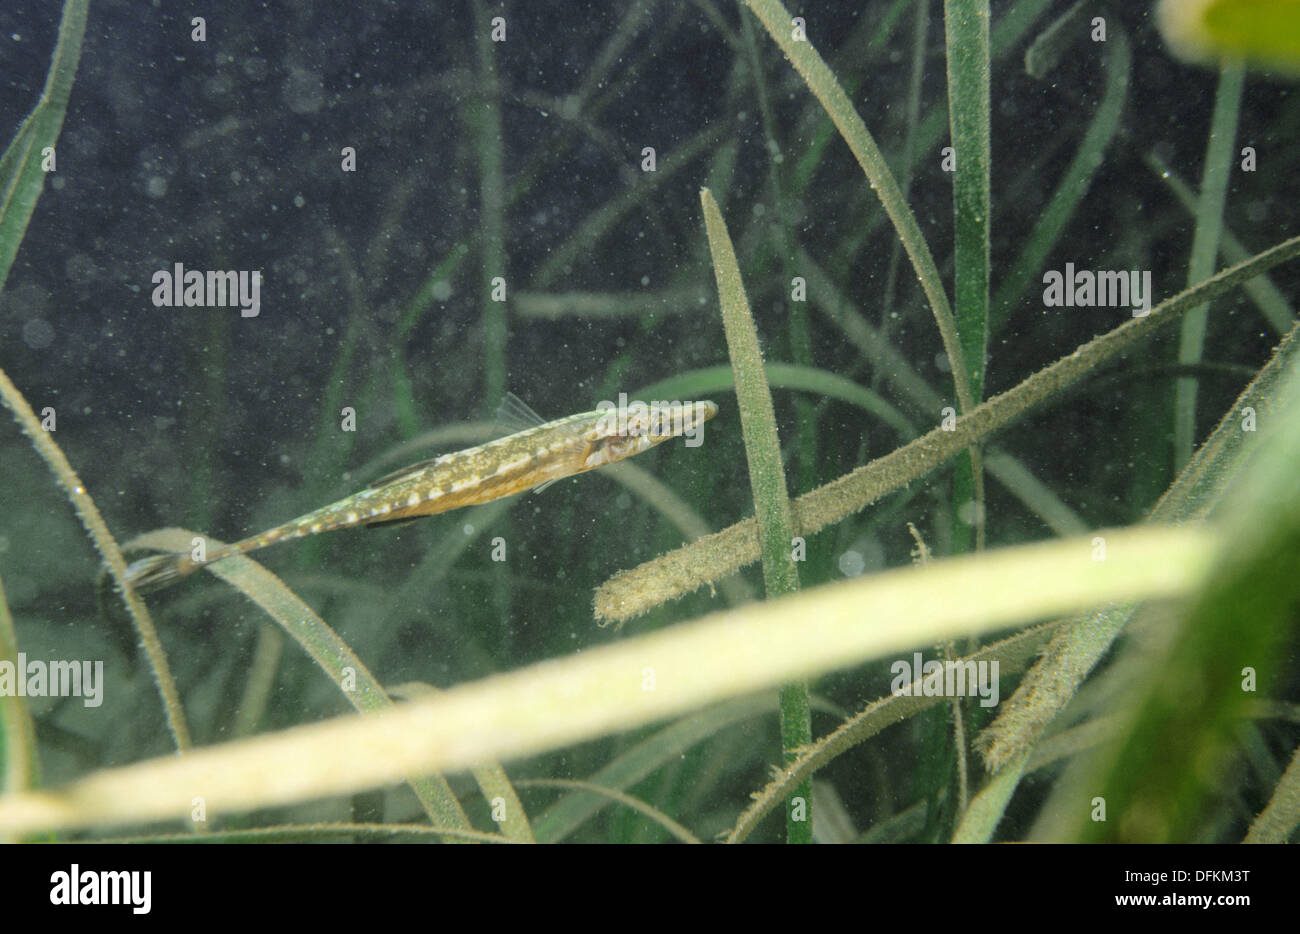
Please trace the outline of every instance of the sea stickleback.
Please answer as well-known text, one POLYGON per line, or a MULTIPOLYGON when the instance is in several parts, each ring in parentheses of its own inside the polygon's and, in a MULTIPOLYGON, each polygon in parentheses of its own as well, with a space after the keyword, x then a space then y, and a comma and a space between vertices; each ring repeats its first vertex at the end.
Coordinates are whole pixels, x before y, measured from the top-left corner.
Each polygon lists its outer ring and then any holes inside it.
MULTIPOLYGON (((690 403, 656 403, 625 408, 604 408, 542 423, 496 440, 418 463, 379 479, 365 489, 285 523, 207 553, 200 562, 189 552, 158 554, 134 561, 128 568, 127 581, 135 590, 146 592, 171 585, 204 566, 236 554, 246 554, 278 543, 343 528, 402 522, 507 497, 631 457, 674 437, 697 437, 699 426, 717 414, 718 406, 709 400, 690 403)), ((510 397, 516 408, 528 408, 510 397)))

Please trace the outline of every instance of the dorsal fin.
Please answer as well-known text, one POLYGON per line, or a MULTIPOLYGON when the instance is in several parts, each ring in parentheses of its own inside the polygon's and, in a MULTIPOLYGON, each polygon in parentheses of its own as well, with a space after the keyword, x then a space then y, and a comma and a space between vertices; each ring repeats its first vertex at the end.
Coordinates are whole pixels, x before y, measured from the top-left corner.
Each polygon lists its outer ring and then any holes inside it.
POLYGON ((368 485, 368 489, 373 489, 410 476, 434 465, 438 459, 435 458, 409 465, 379 478, 373 481, 368 485))
MULTIPOLYGON (((515 394, 507 391, 496 411, 496 420, 501 432, 511 434, 537 427, 546 423, 544 419, 515 394)), ((546 481, 532 488, 531 493, 539 493, 554 484, 559 478, 546 481)))
POLYGON ((508 391, 504 396, 496 412, 496 422, 504 434, 511 434, 537 427, 545 423, 545 419, 532 410, 523 400, 508 391))
MULTIPOLYGON (((524 402, 512 393, 507 392, 497 410, 495 420, 503 436, 536 427, 546 422, 524 402)), ((368 486, 372 489, 407 478, 436 464, 439 458, 434 458, 406 466, 372 481, 368 486)))

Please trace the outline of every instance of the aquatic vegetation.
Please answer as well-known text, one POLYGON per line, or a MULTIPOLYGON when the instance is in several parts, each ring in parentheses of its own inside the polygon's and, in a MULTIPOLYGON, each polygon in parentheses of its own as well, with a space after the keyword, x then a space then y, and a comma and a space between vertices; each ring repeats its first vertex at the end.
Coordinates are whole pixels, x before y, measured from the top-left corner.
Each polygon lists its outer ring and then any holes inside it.
POLYGON ((1264 0, 1258 3, 1247 0, 1194 0, 1180 3, 1173 0, 1163 0, 1155 9, 1162 34, 1179 53, 1191 59, 1215 63, 1225 59, 1239 58, 1296 73, 1300 68, 1300 9, 1284 0, 1264 0))
MULTIPOLYGON (((937 55, 928 5, 903 0, 797 19, 776 0, 752 0, 732 10, 672 5, 571 25, 574 44, 600 48, 563 94, 530 78, 566 58, 512 59, 545 20, 493 24, 481 5, 446 60, 414 58, 424 77, 325 78, 286 56, 277 112, 303 122, 281 138, 244 111, 196 117, 184 172, 147 153, 143 192, 231 179, 222 208, 194 220, 222 258, 202 265, 267 269, 260 316, 209 309, 153 320, 163 340, 130 329, 138 310, 107 323, 189 374, 182 388, 142 365, 147 393, 117 393, 110 378, 46 429, 38 341, 2 332, 0 393, 91 534, 97 553, 53 539, 72 524, 21 438, 4 438, 10 527, 1 557, 0 662, 24 653, 111 659, 106 707, 155 712, 94 746, 85 709, 0 696, 0 835, 202 832, 213 839, 429 838, 477 840, 840 839, 818 812, 844 811, 862 840, 1288 839, 1296 832, 1293 706, 1284 669, 1300 540, 1300 377, 1290 293, 1300 241, 1281 237, 1296 203, 1278 195, 1294 156, 1256 142, 1271 182, 1236 170, 1250 72, 1224 67, 1211 113, 1165 88, 1184 125, 1155 140, 1135 89, 1152 74, 1132 45, 1152 39, 1118 15, 1095 20, 1021 0, 992 20, 980 0, 949 0, 937 55), (235 554, 147 607, 130 589, 117 536, 182 518, 197 531, 267 528, 418 458, 483 442, 485 426, 455 423, 493 406, 509 384, 558 413, 607 398, 688 399, 727 392, 701 456, 622 464, 542 495, 391 531, 353 531, 262 564, 235 554), (1148 270, 1162 300, 1071 315, 1037 299, 1044 271, 1148 270), (706 95, 658 78, 666 47, 701 32, 729 77, 706 95), (87 600, 101 559, 119 585, 142 656, 121 649, 87 600), (398 150, 439 154, 409 168, 339 177, 335 159, 352 131, 362 166, 398 150), (994 671, 986 700, 935 682, 914 652, 950 671, 994 671), (300 198, 284 247, 239 241, 232 226, 274 230, 300 198), (287 193, 265 168, 276 159, 308 166, 287 193), (1196 190, 1174 177, 1204 155, 1196 190), (429 233, 430 217, 464 222, 429 233)), ((87 6, 68 0, 47 94, 0 161, 6 315, 39 277, 25 251, 43 251, 39 152, 58 141, 73 154, 99 146, 68 99, 87 6)), ((130 279, 145 281, 167 235, 77 248, 76 269, 136 248, 130 279)), ((243 81, 256 93, 267 67, 233 55, 202 88, 218 100, 243 81)), ((187 551, 196 531, 171 527, 128 541, 126 548, 187 551)), ((1273 101, 1257 136, 1295 117, 1294 103, 1273 101)))
POLYGON ((383 477, 354 494, 235 543, 209 549, 204 538, 196 538, 187 548, 137 560, 127 570, 126 587, 139 593, 163 588, 233 554, 247 554, 277 544, 341 529, 384 526, 495 501, 529 491, 539 491, 561 479, 620 462, 672 438, 685 437, 687 446, 700 446, 703 423, 717 414, 717 405, 706 401, 647 406, 643 403, 588 412, 546 422, 514 396, 505 398, 527 414, 528 426, 501 438, 409 466, 383 477))

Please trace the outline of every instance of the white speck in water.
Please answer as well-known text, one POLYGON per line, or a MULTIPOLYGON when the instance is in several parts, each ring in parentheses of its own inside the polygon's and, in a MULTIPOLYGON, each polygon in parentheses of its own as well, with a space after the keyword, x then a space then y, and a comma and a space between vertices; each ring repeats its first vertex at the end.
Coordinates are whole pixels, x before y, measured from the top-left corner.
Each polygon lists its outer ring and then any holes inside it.
POLYGON ((24 324, 22 330, 22 340, 30 348, 36 350, 44 349, 53 343, 55 335, 53 327, 44 318, 33 318, 24 324))
POLYGON ((968 525, 973 526, 977 524, 977 520, 982 520, 984 513, 983 505, 972 500, 964 503, 958 508, 957 512, 961 520, 968 525))
POLYGON ((300 68, 292 68, 282 87, 282 98, 290 111, 299 114, 317 113, 324 105, 325 93, 320 74, 300 68))

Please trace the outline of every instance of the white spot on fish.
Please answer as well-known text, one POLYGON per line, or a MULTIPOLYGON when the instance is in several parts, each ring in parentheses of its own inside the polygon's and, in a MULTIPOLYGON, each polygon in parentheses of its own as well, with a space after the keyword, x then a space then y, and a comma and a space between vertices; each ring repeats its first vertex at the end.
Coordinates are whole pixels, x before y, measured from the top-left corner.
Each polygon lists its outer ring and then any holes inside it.
POLYGON ((531 455, 525 455, 515 460, 503 463, 499 466, 496 472, 498 475, 522 468, 528 465, 533 459, 531 455))
POLYGON ((388 514, 393 508, 391 503, 385 502, 382 506, 379 511, 382 514, 388 514))
POLYGON ((357 522, 359 518, 357 512, 348 512, 346 519, 347 524, 353 524, 357 522))
POLYGON ((443 490, 435 488, 434 489, 430 489, 426 495, 426 500, 432 500, 443 495, 443 490))
POLYGON ((321 532, 323 527, 321 523, 313 523, 310 530, 312 534, 317 534, 321 532))
POLYGON ((412 493, 409 497, 407 501, 407 506, 414 506, 418 505, 420 501, 420 497, 418 493, 412 493))

